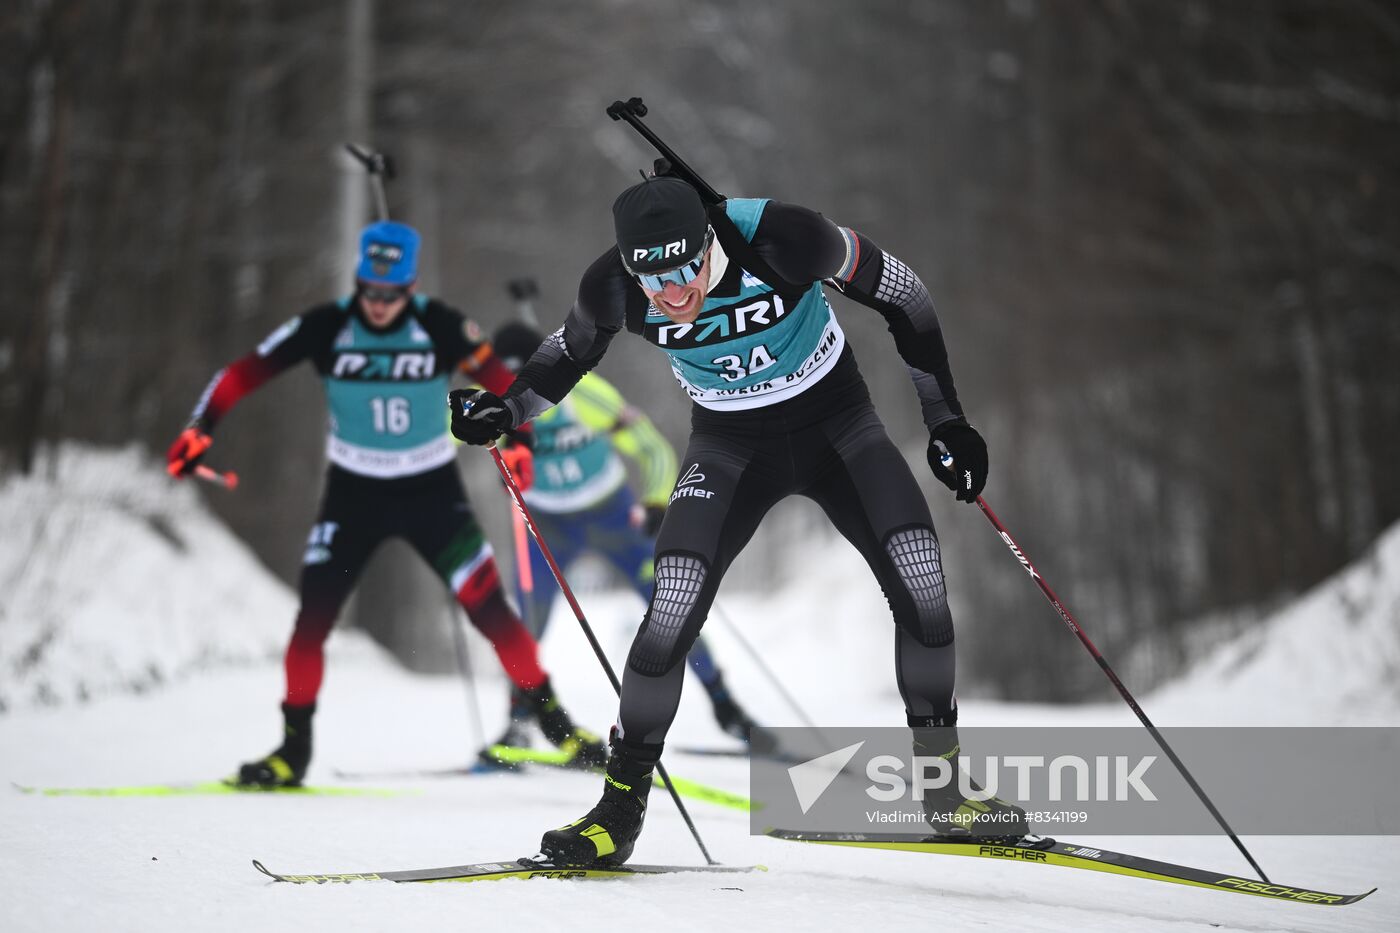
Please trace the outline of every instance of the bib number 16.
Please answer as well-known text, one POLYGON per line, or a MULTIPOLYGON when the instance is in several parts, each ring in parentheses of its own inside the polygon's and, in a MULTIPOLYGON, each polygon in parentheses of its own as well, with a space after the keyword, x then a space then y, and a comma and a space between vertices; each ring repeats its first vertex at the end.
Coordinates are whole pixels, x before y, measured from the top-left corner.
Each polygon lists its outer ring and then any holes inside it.
POLYGON ((411 411, 409 400, 403 397, 393 397, 385 398, 377 397, 370 400, 375 430, 380 433, 388 433, 394 435, 402 435, 411 428, 411 411))

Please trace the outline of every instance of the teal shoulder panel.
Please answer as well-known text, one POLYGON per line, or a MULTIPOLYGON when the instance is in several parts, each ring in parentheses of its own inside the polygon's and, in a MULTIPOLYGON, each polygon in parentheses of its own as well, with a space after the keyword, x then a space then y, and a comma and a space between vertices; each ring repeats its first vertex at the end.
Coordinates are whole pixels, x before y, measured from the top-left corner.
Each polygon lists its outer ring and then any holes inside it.
POLYGON ((738 228, 746 240, 752 240, 766 205, 770 199, 736 198, 730 198, 725 201, 725 212, 738 228))

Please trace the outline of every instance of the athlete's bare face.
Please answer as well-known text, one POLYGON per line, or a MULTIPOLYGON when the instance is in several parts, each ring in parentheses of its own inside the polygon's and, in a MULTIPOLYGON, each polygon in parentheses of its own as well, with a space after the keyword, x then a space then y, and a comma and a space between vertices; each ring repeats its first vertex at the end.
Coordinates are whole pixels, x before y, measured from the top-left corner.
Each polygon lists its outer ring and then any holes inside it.
POLYGON ((653 291, 642 287, 643 292, 653 305, 675 323, 687 324, 695 321, 702 308, 707 293, 712 263, 709 254, 695 279, 683 286, 667 281, 662 291, 653 291))
POLYGON ((386 328, 394 322, 407 306, 414 287, 396 288, 383 286, 363 285, 359 289, 358 298, 361 309, 367 321, 375 328, 386 328))

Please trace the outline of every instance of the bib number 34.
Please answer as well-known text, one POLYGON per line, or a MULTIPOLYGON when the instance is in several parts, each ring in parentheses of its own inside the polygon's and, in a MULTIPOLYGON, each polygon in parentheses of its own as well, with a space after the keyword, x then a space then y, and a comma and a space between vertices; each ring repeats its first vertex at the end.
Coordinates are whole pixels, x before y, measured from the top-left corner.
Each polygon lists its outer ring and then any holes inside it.
POLYGON ((778 359, 774 358, 765 345, 760 344, 752 348, 746 364, 742 357, 735 355, 722 356, 713 360, 713 364, 726 370, 718 374, 723 379, 732 383, 765 370, 776 364, 778 359))

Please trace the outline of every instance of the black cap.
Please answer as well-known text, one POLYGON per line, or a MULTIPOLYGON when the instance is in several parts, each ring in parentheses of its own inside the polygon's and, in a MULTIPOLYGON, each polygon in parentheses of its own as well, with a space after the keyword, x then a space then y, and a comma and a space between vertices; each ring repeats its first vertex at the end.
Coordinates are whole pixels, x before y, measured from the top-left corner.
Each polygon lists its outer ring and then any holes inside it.
POLYGON ((498 329, 492 339, 493 350, 506 366, 513 371, 519 371, 544 341, 544 335, 528 325, 520 322, 511 322, 498 329))
POLYGON ((704 206, 697 191, 682 180, 672 177, 654 177, 621 192, 613 206, 617 243, 625 266, 634 273, 657 273, 675 268, 695 258, 702 250, 709 224, 704 206))

